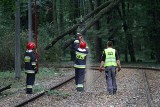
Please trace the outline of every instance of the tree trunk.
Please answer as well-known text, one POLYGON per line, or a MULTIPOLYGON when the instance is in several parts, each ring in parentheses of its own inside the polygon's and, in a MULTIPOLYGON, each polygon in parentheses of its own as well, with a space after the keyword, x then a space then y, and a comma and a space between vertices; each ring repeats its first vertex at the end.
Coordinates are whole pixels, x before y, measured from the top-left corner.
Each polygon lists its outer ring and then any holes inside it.
POLYGON ((16 8, 15 23, 15 32, 16 30, 15 35, 15 77, 16 79, 20 79, 21 64, 21 60, 20 62, 21 58, 20 53, 20 1, 18 0, 16 0, 16 8))
POLYGON ((91 10, 94 10, 94 6, 92 0, 89 0, 91 10))
POLYGON ((159 4, 157 0, 153 0, 152 3, 152 7, 153 5, 152 10, 152 21, 154 25, 152 27, 152 29, 151 27, 153 34, 152 32, 153 37, 153 41, 155 49, 155 54, 157 63, 158 62, 160 62, 160 30, 159 32, 160 26, 159 27, 160 20, 159 22, 160 17, 159 13, 160 13, 159 9, 160 9, 158 4, 159 4))
POLYGON ((63 33, 64 27, 64 25, 63 16, 64 18, 63 13, 63 1, 61 0, 59 0, 59 33, 60 35, 62 31, 63 33))
POLYGON ((28 33, 29 31, 28 36, 28 42, 31 41, 32 41, 32 4, 31 0, 28 0, 28 33))
POLYGON ((128 49, 127 44, 125 44, 126 48, 125 46, 125 62, 128 62, 128 49))
MULTIPOLYGON (((136 62, 135 54, 133 42, 133 37, 130 33, 129 31, 129 27, 126 20, 127 20, 126 17, 126 11, 125 13, 126 9, 125 11, 125 4, 123 0, 122 3, 122 13, 123 23, 123 27, 125 35, 127 46, 128 48, 131 61, 132 62, 136 62)), ((126 59, 125 57, 126 61, 128 60, 127 55, 125 55, 126 59)), ((127 50, 125 53, 127 54, 127 50)))
MULTIPOLYGON (((98 33, 96 33, 95 36, 95 43, 96 55, 97 59, 95 60, 100 61, 101 59, 101 55, 102 45, 102 41, 101 37, 98 36, 98 33)), ((100 29, 100 22, 101 21, 97 20, 94 25, 94 29, 97 31, 101 30, 100 29)), ((99 5, 100 7, 101 1, 102 0, 96 0, 96 9, 99 5)))
POLYGON ((110 0, 112 1, 108 1, 104 3, 93 11, 85 16, 82 21, 83 22, 80 22, 72 27, 72 28, 67 31, 61 35, 55 38, 50 44, 45 47, 45 50, 47 50, 51 48, 57 41, 61 39, 68 34, 73 33, 71 32, 75 32, 75 31, 81 23, 85 22, 88 18, 92 17, 93 15, 97 13, 101 10, 102 10, 101 13, 97 14, 95 18, 96 19, 93 19, 91 23, 88 24, 85 28, 86 29, 83 29, 82 33, 83 33, 88 29, 98 20, 105 14, 107 14, 116 7, 121 0, 116 0, 118 1, 112 2, 115 0, 110 0), (106 9, 103 9, 104 8, 106 9))
POLYGON ((57 17, 56 12, 57 14, 56 7, 56 0, 52 0, 52 6, 53 4, 52 9, 53 13, 53 17, 52 21, 55 26, 57 23, 57 17))

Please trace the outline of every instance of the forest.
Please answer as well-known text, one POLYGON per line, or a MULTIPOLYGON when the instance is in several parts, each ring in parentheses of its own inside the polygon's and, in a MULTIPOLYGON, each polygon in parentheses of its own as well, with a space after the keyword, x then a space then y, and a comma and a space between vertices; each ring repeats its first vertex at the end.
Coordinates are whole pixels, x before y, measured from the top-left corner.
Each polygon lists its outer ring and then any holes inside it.
POLYGON ((160 63, 160 19, 160 0, 0 0, 0 70, 13 70, 17 63, 23 67, 23 59, 24 53, 26 49, 26 45, 27 41, 35 41, 36 36, 34 32, 37 32, 37 36, 38 44, 37 48, 38 52, 38 62, 41 64, 57 62, 68 62, 73 60, 73 52, 71 49, 71 47, 77 32, 82 33, 83 37, 87 43, 88 47, 89 47, 92 60, 96 63, 100 63, 99 62, 103 49, 106 48, 106 44, 108 40, 114 40, 114 48, 117 49, 120 55, 121 62, 153 62, 160 63))

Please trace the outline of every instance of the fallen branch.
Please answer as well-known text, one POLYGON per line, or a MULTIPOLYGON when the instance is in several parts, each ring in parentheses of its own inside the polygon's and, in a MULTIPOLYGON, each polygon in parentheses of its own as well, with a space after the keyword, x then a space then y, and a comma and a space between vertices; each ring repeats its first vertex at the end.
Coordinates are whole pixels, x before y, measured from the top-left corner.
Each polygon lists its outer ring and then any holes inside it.
POLYGON ((88 22, 86 26, 81 32, 82 34, 86 32, 89 28, 95 24, 96 22, 97 21, 103 16, 110 13, 116 6, 117 8, 117 6, 120 2, 122 0, 113 0, 115 1, 111 3, 105 8, 100 11, 89 23, 88 22))
POLYGON ((70 34, 75 31, 78 27, 80 25, 83 23, 92 16, 97 13, 101 10, 107 6, 112 2, 115 0, 109 0, 111 1, 107 1, 98 7, 93 11, 88 14, 83 18, 82 22, 80 22, 72 27, 72 28, 67 31, 54 39, 50 44, 45 47, 45 50, 48 50, 49 49, 57 42, 62 38, 66 36, 68 34, 70 34))
POLYGON ((9 85, 0 89, 0 93, 5 90, 10 89, 12 84, 9 85))

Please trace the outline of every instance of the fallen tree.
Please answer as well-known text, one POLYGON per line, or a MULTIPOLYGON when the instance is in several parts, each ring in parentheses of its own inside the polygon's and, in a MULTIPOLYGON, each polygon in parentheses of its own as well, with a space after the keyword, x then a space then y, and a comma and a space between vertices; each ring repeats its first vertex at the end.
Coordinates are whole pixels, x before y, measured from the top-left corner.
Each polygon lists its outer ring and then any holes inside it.
MULTIPOLYGON (((109 14, 113 9, 117 7, 121 0, 114 0, 115 2, 110 3, 107 7, 101 10, 90 22, 86 24, 86 26, 80 33, 84 34, 89 28, 93 26, 96 22, 97 21, 105 15, 109 14)), ((73 40, 68 42, 67 41, 66 45, 63 46, 63 49, 65 49, 70 45, 71 45, 72 42, 73 44, 73 40)))
POLYGON ((86 26, 81 32, 83 35, 86 31, 87 30, 95 24, 96 22, 97 21, 105 15, 108 15, 113 9, 117 7, 121 0, 114 0, 114 2, 110 3, 107 7, 101 10, 90 22, 86 24, 86 26))
POLYGON ((64 37, 68 34, 70 34, 75 31, 77 30, 75 29, 79 28, 77 27, 86 21, 95 14, 102 10, 102 9, 106 7, 111 3, 115 1, 116 0, 111 0, 107 1, 98 7, 93 11, 86 15, 81 22, 77 22, 79 23, 75 25, 64 33, 54 39, 50 44, 45 47, 45 50, 47 50, 51 48, 57 41, 58 43, 58 40, 62 39, 64 37))

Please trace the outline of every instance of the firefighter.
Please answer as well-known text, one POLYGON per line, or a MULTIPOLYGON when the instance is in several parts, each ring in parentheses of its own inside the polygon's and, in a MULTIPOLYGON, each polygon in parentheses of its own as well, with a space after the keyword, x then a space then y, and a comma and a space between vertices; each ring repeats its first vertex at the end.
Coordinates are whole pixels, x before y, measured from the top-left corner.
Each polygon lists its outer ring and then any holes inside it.
POLYGON ((74 66, 75 70, 75 78, 76 90, 78 91, 82 91, 80 92, 84 91, 84 81, 85 73, 86 63, 86 59, 88 52, 88 50, 86 48, 86 43, 83 39, 82 41, 82 37, 81 34, 77 34, 78 36, 77 40, 76 38, 74 42, 74 46, 73 48, 74 50, 76 55, 75 56, 75 62, 74 66))
POLYGON ((117 67, 119 72, 121 70, 121 66, 119 57, 118 53, 115 49, 111 48, 113 47, 113 43, 112 41, 108 41, 107 44, 107 49, 104 49, 101 59, 101 63, 99 69, 101 72, 102 70, 102 66, 106 67, 105 68, 105 72, 107 85, 107 89, 109 93, 109 95, 117 94, 116 93, 117 89, 116 78, 115 79, 116 73, 116 69, 117 67))
POLYGON ((24 60, 25 64, 25 68, 26 72, 25 70, 26 76, 26 94, 32 94, 32 91, 33 85, 35 81, 35 75, 38 71, 37 67, 36 66, 36 54, 34 52, 35 44, 32 42, 28 42, 27 47, 27 49, 25 53, 24 60))

